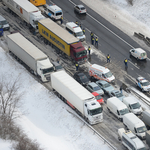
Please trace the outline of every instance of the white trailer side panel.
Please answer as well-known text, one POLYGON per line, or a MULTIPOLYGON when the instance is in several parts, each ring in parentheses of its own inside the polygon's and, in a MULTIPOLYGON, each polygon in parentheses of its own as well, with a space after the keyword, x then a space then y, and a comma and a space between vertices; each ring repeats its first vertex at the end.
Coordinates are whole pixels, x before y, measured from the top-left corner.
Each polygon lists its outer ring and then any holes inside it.
POLYGON ((15 33, 13 34, 7 35, 7 41, 9 50, 13 53, 26 64, 33 70, 36 71, 37 67, 37 61, 39 60, 43 60, 47 58, 47 55, 46 55, 34 45, 23 36, 19 33, 15 33))
POLYGON ((39 9, 27 0, 2 0, 4 4, 8 7, 20 17, 24 20, 29 23, 30 13, 34 12, 39 11, 39 9))
POLYGON ((81 85, 74 79, 64 71, 62 70, 63 71, 59 71, 51 74, 51 84, 53 89, 54 89, 60 94, 76 108, 84 115, 84 103, 86 100, 94 97, 90 92, 81 85))

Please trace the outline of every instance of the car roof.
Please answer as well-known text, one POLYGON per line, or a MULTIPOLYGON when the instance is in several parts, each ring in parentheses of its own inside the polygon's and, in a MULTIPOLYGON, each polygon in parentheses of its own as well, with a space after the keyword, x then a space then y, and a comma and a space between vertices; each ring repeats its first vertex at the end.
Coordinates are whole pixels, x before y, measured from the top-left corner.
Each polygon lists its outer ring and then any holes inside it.
POLYGON ((92 94, 95 96, 97 96, 100 95, 96 92, 92 92, 92 94))
POLYGON ((120 93, 120 91, 118 90, 114 90, 110 92, 116 93, 120 93))
POLYGON ((138 51, 139 52, 144 53, 145 51, 141 48, 135 48, 134 50, 138 51))
POLYGON ((84 7, 84 6, 80 4, 81 5, 76 5, 80 8, 84 7))
POLYGON ((95 82, 91 82, 87 84, 90 85, 93 87, 98 86, 95 82))
POLYGON ((58 6, 54 4, 55 5, 50 5, 46 8, 49 8, 50 10, 50 8, 54 10, 52 11, 62 11, 62 9, 58 6))
POLYGON ((103 84, 105 84, 109 82, 102 80, 98 80, 100 81, 96 81, 103 84))
POLYGON ((94 64, 89 67, 92 68, 104 73, 108 73, 110 70, 106 67, 101 66, 97 64, 94 64))

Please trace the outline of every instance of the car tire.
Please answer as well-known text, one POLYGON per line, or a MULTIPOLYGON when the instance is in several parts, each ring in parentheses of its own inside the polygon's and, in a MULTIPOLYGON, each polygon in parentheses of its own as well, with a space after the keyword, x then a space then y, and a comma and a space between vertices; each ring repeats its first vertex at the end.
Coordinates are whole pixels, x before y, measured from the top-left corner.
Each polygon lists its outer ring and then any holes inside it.
POLYGON ((138 56, 137 59, 138 60, 139 60, 138 56))

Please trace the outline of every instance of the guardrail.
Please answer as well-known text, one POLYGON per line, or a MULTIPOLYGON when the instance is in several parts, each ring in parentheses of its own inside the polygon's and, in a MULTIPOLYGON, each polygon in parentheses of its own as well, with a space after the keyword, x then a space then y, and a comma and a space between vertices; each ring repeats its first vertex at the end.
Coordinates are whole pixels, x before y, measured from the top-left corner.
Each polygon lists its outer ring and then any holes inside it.
POLYGON ((149 37, 145 37, 143 34, 134 32, 134 36, 142 40, 149 46, 150 46, 150 38, 149 37))
POLYGON ((85 123, 83 124, 85 124, 92 130, 93 130, 94 133, 105 142, 103 143, 106 144, 113 150, 117 150, 117 148, 115 147, 109 142, 100 134, 90 125, 81 117, 75 113, 70 112, 72 111, 67 110, 67 111, 78 118, 83 122, 85 123))

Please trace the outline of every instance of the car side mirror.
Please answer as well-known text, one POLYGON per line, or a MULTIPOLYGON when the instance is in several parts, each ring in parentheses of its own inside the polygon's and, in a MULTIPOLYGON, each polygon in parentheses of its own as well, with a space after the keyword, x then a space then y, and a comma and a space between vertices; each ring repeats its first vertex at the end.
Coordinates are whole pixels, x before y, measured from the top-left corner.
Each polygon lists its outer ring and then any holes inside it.
POLYGON ((87 104, 84 105, 87 107, 87 104))

